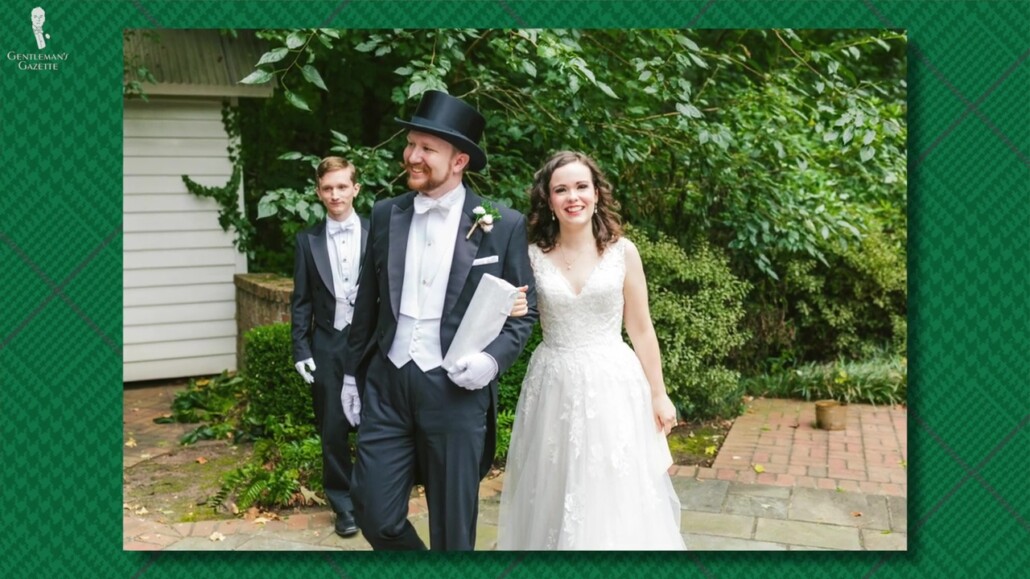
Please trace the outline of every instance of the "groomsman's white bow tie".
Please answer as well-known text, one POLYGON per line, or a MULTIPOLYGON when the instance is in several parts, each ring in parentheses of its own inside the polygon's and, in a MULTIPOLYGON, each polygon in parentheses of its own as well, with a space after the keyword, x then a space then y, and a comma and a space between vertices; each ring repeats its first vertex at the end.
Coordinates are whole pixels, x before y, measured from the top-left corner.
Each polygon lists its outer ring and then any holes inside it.
POLYGON ((454 195, 450 195, 442 199, 433 199, 428 197, 423 194, 418 194, 414 199, 414 209, 417 214, 422 214, 434 209, 442 212, 446 212, 457 202, 458 197, 454 195))
POLYGON ((353 221, 349 220, 343 223, 331 220, 327 224, 329 236, 335 236, 342 233, 350 231, 353 229, 353 221))

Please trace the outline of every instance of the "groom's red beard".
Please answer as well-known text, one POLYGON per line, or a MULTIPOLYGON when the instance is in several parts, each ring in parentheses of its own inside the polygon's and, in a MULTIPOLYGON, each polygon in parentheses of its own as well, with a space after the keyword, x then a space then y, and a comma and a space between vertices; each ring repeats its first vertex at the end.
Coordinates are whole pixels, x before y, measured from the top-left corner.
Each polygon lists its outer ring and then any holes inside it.
POLYGON ((416 164, 405 163, 404 167, 408 174, 407 181, 407 185, 411 190, 421 192, 426 192, 434 190, 443 184, 444 180, 439 178, 435 178, 430 167, 424 163, 416 164), (411 172, 413 168, 420 170, 420 174, 416 175, 411 172))

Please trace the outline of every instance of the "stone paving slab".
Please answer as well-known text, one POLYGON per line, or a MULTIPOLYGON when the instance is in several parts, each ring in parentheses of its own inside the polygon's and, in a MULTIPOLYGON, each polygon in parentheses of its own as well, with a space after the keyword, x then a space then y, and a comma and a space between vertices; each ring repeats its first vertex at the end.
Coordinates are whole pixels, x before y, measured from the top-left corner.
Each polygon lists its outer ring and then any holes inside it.
POLYGON ((845 526, 854 526, 889 531, 890 527, 886 498, 882 496, 814 489, 802 489, 794 489, 789 519, 794 520, 845 526))
POLYGON ((891 520, 891 530, 895 532, 907 533, 907 523, 908 519, 907 514, 907 498, 903 497, 888 497, 888 504, 891 520))
POLYGON ((788 519, 789 499, 731 493, 727 498, 723 512, 728 514, 779 519, 788 519))
POLYGON ((681 532, 699 534, 746 539, 752 538, 755 519, 749 516, 691 511, 683 511, 681 518, 681 532))
POLYGON ((291 540, 285 533, 280 536, 275 537, 262 535, 251 538, 240 545, 236 550, 245 551, 336 551, 333 547, 314 544, 304 541, 297 541, 291 540))
POLYGON ((171 551, 222 551, 235 550, 239 549, 241 545, 251 539, 250 535, 237 534, 235 535, 227 535, 224 540, 218 541, 213 541, 204 537, 187 537, 167 547, 166 550, 171 551))
POLYGON ((754 497, 761 497, 781 499, 789 499, 792 493, 792 488, 786 487, 758 484, 736 484, 731 487, 730 494, 734 495, 754 497))
POLYGON ((875 551, 907 551, 907 534, 901 533, 885 533, 881 531, 863 529, 861 533, 863 544, 866 550, 875 551))
POLYGON ((701 481, 683 477, 673 477, 672 482, 681 503, 681 508, 686 511, 697 511, 715 513, 721 512, 729 487, 729 482, 717 480, 707 481, 701 481))
POLYGON ((764 541, 759 541, 727 537, 715 536, 692 533, 683 534, 688 550, 697 551, 786 551, 788 547, 783 544, 764 541))
POLYGON ((835 550, 858 550, 862 549, 859 530, 854 528, 799 521, 766 519, 757 519, 756 531, 754 536, 756 540, 771 542, 780 542, 792 545, 823 548, 835 550))

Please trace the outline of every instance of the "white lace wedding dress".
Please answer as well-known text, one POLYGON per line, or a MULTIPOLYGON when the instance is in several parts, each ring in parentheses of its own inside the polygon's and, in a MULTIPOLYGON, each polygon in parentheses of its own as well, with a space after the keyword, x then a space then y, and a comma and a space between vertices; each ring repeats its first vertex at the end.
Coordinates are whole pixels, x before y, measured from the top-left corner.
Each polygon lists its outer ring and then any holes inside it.
POLYGON ((532 355, 518 403, 501 497, 497 550, 681 550, 685 547, 680 531, 680 505, 666 469, 673 463, 664 435, 655 429, 649 386, 637 356, 621 338, 626 239, 622 239, 607 249, 578 296, 556 266, 534 244, 528 249, 534 270, 543 340, 532 355))

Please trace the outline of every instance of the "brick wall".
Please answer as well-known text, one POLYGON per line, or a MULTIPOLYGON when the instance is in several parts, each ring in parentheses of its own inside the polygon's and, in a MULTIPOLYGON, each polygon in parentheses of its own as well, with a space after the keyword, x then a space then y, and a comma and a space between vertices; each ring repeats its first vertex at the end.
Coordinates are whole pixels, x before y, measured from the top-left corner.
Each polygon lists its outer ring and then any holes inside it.
POLYGON ((237 343, 236 347, 238 366, 242 366, 244 361, 243 352, 243 336, 249 330, 258 326, 279 322, 287 322, 291 321, 290 302, 293 285, 292 278, 279 276, 275 274, 235 274, 234 279, 236 290, 237 343))

